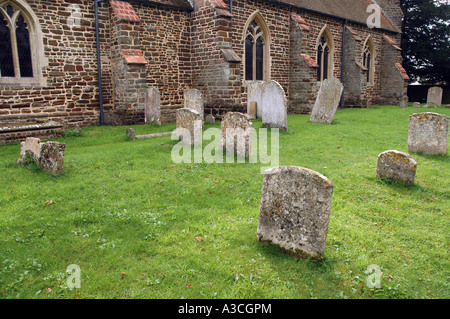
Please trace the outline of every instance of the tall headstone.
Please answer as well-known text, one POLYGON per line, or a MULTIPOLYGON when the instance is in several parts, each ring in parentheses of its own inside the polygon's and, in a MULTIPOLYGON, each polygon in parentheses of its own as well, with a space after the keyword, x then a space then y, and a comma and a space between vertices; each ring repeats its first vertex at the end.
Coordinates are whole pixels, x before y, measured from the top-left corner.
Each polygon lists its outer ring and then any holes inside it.
POLYGON ((407 184, 411 185, 414 184, 415 174, 416 174, 417 162, 413 157, 406 153, 394 150, 390 150, 379 154, 377 164, 376 176, 379 178, 387 178, 407 184))
POLYGON ((327 178, 319 173, 309 169, 295 166, 283 166, 266 170, 264 175, 261 198, 261 202, 257 235, 259 241, 270 242, 279 246, 297 257, 304 257, 321 258, 324 253, 329 222, 333 189, 333 183, 327 178))
POLYGON ((195 89, 189 89, 184 92, 184 108, 190 109, 195 111, 199 113, 201 115, 202 121, 204 118, 204 103, 202 94, 199 90, 195 89))
POLYGON ((287 114, 287 100, 286 95, 283 89, 279 83, 273 80, 269 82, 264 84, 262 96, 262 125, 266 127, 277 128, 288 131, 287 114))
POLYGON ((155 123, 159 125, 161 124, 161 103, 160 92, 157 88, 153 87, 149 87, 146 92, 145 107, 145 123, 155 123))
POLYGON ((229 112, 222 118, 221 127, 221 146, 227 153, 233 152, 243 158, 250 158, 252 145, 253 134, 254 128, 249 115, 237 112, 229 112))
POLYGON ((408 106, 408 98, 405 98, 401 100, 399 106, 401 108, 407 108, 408 106))
POLYGON ((27 137, 25 141, 21 142, 21 147, 20 156, 18 160, 18 165, 25 165, 30 164, 30 161, 34 161, 34 162, 38 163, 40 158, 41 148, 40 139, 38 138, 31 137, 27 137))
POLYGON ((176 125, 178 137, 183 140, 187 143, 193 145, 197 145, 201 144, 203 125, 203 120, 201 115, 196 111, 186 108, 181 108, 176 111, 176 125))
POLYGON ((432 87, 428 89, 427 101, 427 105, 430 107, 440 107, 442 103, 442 101, 443 89, 440 87, 432 87))
POLYGON ((52 141, 41 144, 41 155, 39 164, 42 170, 49 172, 53 174, 60 174, 64 172, 64 155, 66 144, 58 142, 52 141))
POLYGON ((449 126, 449 117, 443 114, 427 112, 423 113, 416 113, 410 116, 409 120, 408 141, 408 151, 413 152, 422 153, 430 155, 444 155, 447 153, 449 126))
POLYGON ((320 88, 319 92, 314 105, 310 119, 311 122, 330 124, 334 119, 335 114, 340 102, 341 97, 343 90, 343 86, 338 79, 332 78, 323 81, 320 88))
POLYGON ((251 104, 252 102, 256 103, 256 117, 261 119, 262 115, 262 95, 264 86, 264 82, 260 81, 251 81, 253 82, 248 82, 247 87, 247 114, 250 114, 251 110, 251 104))

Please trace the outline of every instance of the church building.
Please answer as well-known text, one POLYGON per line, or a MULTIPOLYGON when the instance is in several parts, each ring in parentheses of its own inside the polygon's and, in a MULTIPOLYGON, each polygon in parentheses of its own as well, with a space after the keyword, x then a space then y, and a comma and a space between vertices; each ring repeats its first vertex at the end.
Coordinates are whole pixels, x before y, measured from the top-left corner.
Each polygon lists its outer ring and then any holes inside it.
MULTIPOLYGON (((230 111, 247 112, 247 88, 252 82, 275 80, 284 88, 288 103, 288 114, 310 114, 322 81, 333 76, 344 84, 342 106, 364 108, 379 104, 398 105, 405 100, 408 77, 403 67, 400 44, 402 19, 400 0, 117 0, 0 0, 0 141, 14 142, 25 135, 1 127, 41 123, 58 123, 63 128, 101 124, 122 125, 144 123, 146 92, 151 87, 159 89, 161 100, 161 119, 163 123, 174 122, 176 110, 183 107, 184 91, 194 88, 203 94, 205 113, 220 117, 230 111)), ((46 129, 41 129, 44 137, 46 129)))

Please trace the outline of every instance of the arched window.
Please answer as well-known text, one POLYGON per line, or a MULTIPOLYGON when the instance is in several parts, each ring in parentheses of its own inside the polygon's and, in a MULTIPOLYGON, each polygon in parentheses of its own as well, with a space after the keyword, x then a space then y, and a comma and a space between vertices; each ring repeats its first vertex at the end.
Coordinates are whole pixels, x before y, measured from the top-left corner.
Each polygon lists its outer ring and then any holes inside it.
POLYGON ((373 41, 371 37, 369 37, 366 41, 364 45, 363 54, 363 65, 367 70, 367 74, 366 81, 369 83, 373 83, 374 67, 374 48, 373 41))
POLYGON ((262 18, 259 14, 256 14, 246 28, 245 39, 245 80, 251 81, 254 80, 268 80, 268 76, 269 68, 268 64, 269 58, 269 52, 268 48, 269 44, 268 31, 262 18))
POLYGON ((43 59, 42 36, 40 30, 35 23, 35 16, 27 4, 21 0, 10 0, 4 1, 0 0, 0 84, 29 84, 34 85, 39 84, 41 77, 40 67, 44 66, 43 59))
POLYGON ((318 66, 317 73, 317 80, 322 81, 327 79, 332 76, 333 70, 333 45, 331 36, 326 28, 324 29, 319 37, 317 48, 317 62, 318 66))

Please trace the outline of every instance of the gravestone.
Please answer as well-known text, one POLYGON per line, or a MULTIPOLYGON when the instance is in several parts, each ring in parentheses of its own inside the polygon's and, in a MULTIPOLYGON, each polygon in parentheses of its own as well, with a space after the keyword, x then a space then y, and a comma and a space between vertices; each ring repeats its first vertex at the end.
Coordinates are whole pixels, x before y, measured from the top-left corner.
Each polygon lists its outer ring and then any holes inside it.
POLYGON ((341 97, 343 90, 343 86, 338 79, 332 78, 323 81, 320 88, 319 92, 314 105, 310 119, 311 122, 329 124, 333 122, 335 114, 340 102, 341 97))
POLYGON ((333 184, 329 179, 315 171, 305 168, 294 166, 283 166, 266 170, 264 174, 257 236, 260 241, 276 244, 290 253, 298 257, 310 257, 320 259, 324 253, 329 222, 333 189, 333 184))
POLYGON ((130 128, 128 128, 126 132, 127 137, 133 140, 134 140, 136 136, 135 133, 134 129, 130 128))
POLYGON ((264 84, 261 103, 262 107, 262 125, 265 127, 277 128, 288 131, 287 114, 287 99, 285 93, 283 89, 279 83, 275 81, 271 81, 264 84))
POLYGON ((406 153, 394 150, 390 150, 379 154, 378 159, 376 173, 377 178, 387 178, 404 183, 410 185, 414 184, 415 175, 417 166, 417 161, 413 157, 406 153))
POLYGON ((52 141, 41 144, 41 154, 39 164, 42 170, 55 174, 60 174, 64 172, 64 153, 66 144, 58 142, 52 141))
POLYGON ((204 117, 204 105, 202 93, 199 90, 195 89, 189 89, 184 92, 184 108, 190 109, 195 111, 199 113, 201 116, 202 121, 204 117))
POLYGON ((249 115, 237 112, 229 112, 222 118, 221 125, 221 146, 225 152, 231 153, 232 152, 243 158, 250 158, 254 128, 249 115))
POLYGON ((442 103, 442 101, 443 89, 440 87, 432 87, 428 89, 427 99, 427 103, 429 107, 440 107, 442 103))
POLYGON ((407 108, 408 106, 408 99, 406 98, 407 99, 402 99, 400 102, 399 107, 402 108, 407 108))
POLYGON ((155 123, 159 125, 161 125, 161 105, 160 92, 157 88, 153 87, 149 87, 146 92, 145 105, 145 123, 155 123))
POLYGON ((413 108, 420 108, 421 106, 420 102, 414 102, 413 104, 413 108))
POLYGON ((427 112, 423 113, 415 113, 409 117, 408 146, 408 151, 413 152, 422 153, 430 155, 439 155, 437 154, 445 155, 447 152, 449 125, 449 118, 445 115, 436 113, 427 112))
POLYGON ((18 165, 27 165, 31 163, 32 161, 36 163, 39 163, 41 149, 40 139, 38 138, 31 137, 27 137, 25 141, 21 142, 21 145, 20 156, 18 160, 18 165))
POLYGON ((257 102, 253 101, 251 103, 250 101, 250 106, 248 114, 249 115, 251 119, 256 119, 257 115, 257 102))
POLYGON ((260 81, 251 81, 253 82, 248 82, 247 87, 247 114, 250 114, 251 103, 254 102, 256 103, 256 118, 261 118, 262 116, 262 95, 264 86, 264 82, 260 81))
POLYGON ((207 114, 209 115, 206 115, 205 119, 206 123, 211 124, 215 124, 215 117, 211 114, 207 114))
POLYGON ((187 143, 191 145, 197 145, 201 144, 202 140, 203 120, 201 115, 197 111, 186 108, 181 108, 176 111, 176 125, 178 137, 187 143))

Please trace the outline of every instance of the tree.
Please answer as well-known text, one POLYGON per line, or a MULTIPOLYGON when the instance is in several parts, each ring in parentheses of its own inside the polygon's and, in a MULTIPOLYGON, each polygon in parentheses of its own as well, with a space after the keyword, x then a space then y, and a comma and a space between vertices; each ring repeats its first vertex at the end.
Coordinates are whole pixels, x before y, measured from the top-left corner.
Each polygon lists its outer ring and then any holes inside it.
POLYGON ((412 79, 424 83, 440 83, 445 82, 450 85, 450 5, 448 0, 400 0, 404 16, 402 31, 403 65, 412 79))

